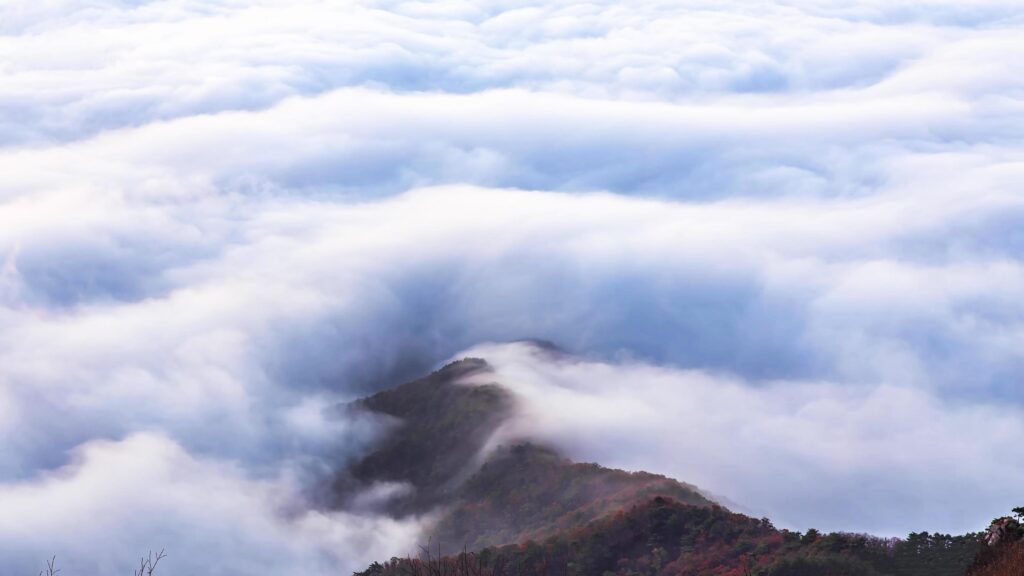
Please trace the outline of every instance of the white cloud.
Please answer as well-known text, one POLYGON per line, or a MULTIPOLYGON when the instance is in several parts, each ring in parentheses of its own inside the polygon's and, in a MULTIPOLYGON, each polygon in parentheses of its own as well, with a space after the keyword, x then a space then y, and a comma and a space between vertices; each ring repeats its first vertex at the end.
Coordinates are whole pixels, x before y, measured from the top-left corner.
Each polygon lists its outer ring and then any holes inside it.
POLYGON ((503 382, 524 399, 522 415, 505 430, 505 438, 540 437, 561 446, 576 458, 637 470, 654 471, 690 480, 738 503, 739 510, 769 516, 782 526, 902 535, 907 529, 955 532, 972 523, 981 527, 988 519, 989 510, 1008 509, 1016 496, 1000 489, 992 479, 1018 485, 1024 478, 1019 439, 1024 432, 1021 408, 993 403, 967 406, 946 402, 919 388, 896 385, 857 387, 828 382, 746 381, 721 373, 675 369, 636 362, 608 363, 557 355, 523 344, 482 345, 459 354, 485 358, 496 368, 496 374, 481 378, 503 382))
POLYGON ((417 520, 396 521, 381 517, 309 510, 303 499, 300 485, 283 470, 276 479, 252 479, 238 465, 192 457, 166 436, 137 433, 119 442, 93 441, 76 448, 72 463, 31 481, 7 484, 0 487, 0 502, 6 512, 0 522, 0 564, 7 573, 31 573, 40 559, 58 551, 58 566, 70 573, 110 573, 130 569, 134 553, 161 548, 169 540, 175 544, 162 564, 167 571, 180 573, 235 574, 266 572, 285 575, 330 574, 364 568, 366 557, 390 558, 414 542, 419 529, 417 520))
MULTIPOLYGON (((152 2, 9 3, 0 51, 6 63, 0 108, 28 117, 32 122, 12 122, 6 139, 71 138, 109 128, 215 111, 263 108, 290 96, 315 94, 345 86, 380 86, 395 90, 477 91, 487 88, 520 88, 607 97, 684 99, 703 94, 724 95, 736 91, 810 91, 867 87, 912 63, 969 73, 975 78, 1013 78, 1008 69, 1016 60, 1005 55, 1016 52, 1013 2, 973 3, 970 12, 954 2, 857 4, 827 2, 769 3, 639 2, 626 7, 613 2, 502 2, 466 3, 274 1, 196 5, 176 0, 152 2), (977 58, 950 62, 945 51, 976 43, 979 27, 999 51, 980 68, 977 58)), ((954 89, 971 89, 964 82, 954 89)))
MULTIPOLYGON (((321 566, 321 544, 300 545, 283 533, 313 522, 341 540, 336 523, 379 526, 385 538, 414 527, 299 511, 294 521, 251 502, 270 492, 289 499, 361 447, 374 426, 329 418, 325 406, 413 375, 478 342, 539 336, 600 359, 633 358, 664 366, 587 364, 589 370, 652 380, 635 410, 651 410, 654 393, 669 395, 662 405, 682 410, 676 387, 737 409, 692 420, 692 436, 770 441, 780 479, 791 465, 806 476, 788 482, 746 482, 741 460, 663 452, 648 441, 665 426, 637 430, 633 463, 620 452, 590 452, 628 464, 673 463, 669 471, 799 526, 976 530, 978 519, 1003 512, 1005 495, 984 491, 982 474, 1018 474, 1001 460, 1014 425, 1005 417, 1020 406, 1024 238, 1021 45, 1016 3, 788 2, 544 2, 97 2, 7 2, 0 23, 0 492, 21 503, 8 521, 31 520, 33 505, 72 490, 91 514, 103 507, 103 477, 89 471, 153 461, 155 484, 179 482, 163 464, 176 461, 189 470, 177 515, 155 506, 167 519, 165 541, 74 548, 80 573, 153 545, 199 562, 208 554, 280 549, 289 566, 321 566), (231 485, 265 528, 233 539, 222 516, 181 502, 231 485), (824 501, 820 486, 856 482, 868 517, 824 501), (988 417, 992 441, 964 445, 951 431, 981 428, 988 417), (956 459, 967 472, 924 486, 922 478, 956 459), (952 493, 968 496, 962 518, 940 514, 952 493), (223 547, 206 549, 187 537, 196 530, 223 547), (269 472, 279 467, 296 475, 287 487, 269 472), (918 458, 903 467, 892 456, 911 452, 918 458)), ((11 558, 20 569, 59 550, 35 533, 11 558)), ((617 390, 603 387, 572 401, 614 422, 605 405, 617 390)), ((377 557, 383 542, 343 548, 347 567, 377 557)), ((103 512, 114 518, 139 502, 113 498, 103 512)), ((145 487, 144 474, 125 481, 129 494, 145 487)), ((71 547, 76 533, 70 524, 56 544, 71 547)), ((568 368, 539 364, 544 379, 568 368)), ((672 428, 664 412, 649 418, 672 428)))

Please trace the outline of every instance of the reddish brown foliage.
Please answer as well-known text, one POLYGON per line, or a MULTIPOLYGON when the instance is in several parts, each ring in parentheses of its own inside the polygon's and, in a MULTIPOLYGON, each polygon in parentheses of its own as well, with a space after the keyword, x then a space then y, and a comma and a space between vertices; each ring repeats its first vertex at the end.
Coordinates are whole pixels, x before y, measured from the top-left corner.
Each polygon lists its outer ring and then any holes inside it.
POLYGON ((1000 546, 984 555, 985 557, 980 559, 979 564, 969 572, 969 576, 1024 576, 1024 540, 1015 542, 1000 546))

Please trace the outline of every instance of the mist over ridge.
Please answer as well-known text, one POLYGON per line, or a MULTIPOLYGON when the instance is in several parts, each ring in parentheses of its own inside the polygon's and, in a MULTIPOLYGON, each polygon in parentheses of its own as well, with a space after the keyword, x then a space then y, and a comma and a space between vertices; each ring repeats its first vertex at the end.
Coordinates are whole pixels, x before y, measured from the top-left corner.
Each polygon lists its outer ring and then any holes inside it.
POLYGON ((1017 2, 660 2, 361 1, 11 0, 0 9, 0 509, 0 574, 34 574, 55 553, 69 576, 127 572, 136 553, 165 546, 167 573, 320 575, 356 570, 415 545, 427 519, 324 507, 318 492, 337 470, 357 460, 385 432, 379 421, 337 412, 338 406, 425 375, 453 358, 485 357, 497 380, 525 402, 517 426, 580 461, 670 475, 788 526, 903 534, 913 530, 968 531, 1009 509, 1024 478, 1024 298, 1024 47, 1017 2), (539 352, 522 339, 552 342, 562 353, 539 352), (210 570, 211 558, 245 559, 210 570))

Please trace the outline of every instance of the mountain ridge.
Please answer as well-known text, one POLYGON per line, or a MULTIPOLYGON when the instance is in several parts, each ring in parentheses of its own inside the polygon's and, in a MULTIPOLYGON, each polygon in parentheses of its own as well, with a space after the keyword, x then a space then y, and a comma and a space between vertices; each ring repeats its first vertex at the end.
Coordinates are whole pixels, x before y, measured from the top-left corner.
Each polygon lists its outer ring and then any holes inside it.
POLYGON ((595 520, 656 494, 703 507, 714 504, 694 486, 660 475, 611 469, 592 463, 575 463, 554 449, 529 438, 516 438, 491 445, 499 428, 517 413, 517 399, 508 388, 479 376, 494 373, 489 364, 480 358, 465 358, 448 363, 427 376, 349 403, 343 408, 390 419, 387 432, 364 455, 336 475, 332 485, 336 501, 344 505, 360 501, 360 495, 373 492, 380 497, 369 498, 385 512, 397 517, 432 513, 438 518, 429 528, 433 542, 442 541, 442 551, 454 552, 547 537, 583 522, 595 520))
MULTIPOLYGON (((388 432, 353 464, 338 473, 333 486, 343 504, 364 491, 384 486, 378 508, 394 517, 416 516, 425 520, 423 556, 376 562, 359 575, 378 576, 445 574, 464 576, 591 576, 964 576, 986 546, 980 532, 961 536, 912 532, 906 539, 885 539, 862 534, 798 532, 775 528, 767 518, 757 519, 728 510, 694 486, 661 475, 610 469, 597 464, 573 462, 553 448, 528 437, 498 438, 498 431, 518 412, 518 399, 483 358, 466 358, 449 363, 426 376, 347 404, 346 408, 389 420, 388 432)), ((989 563, 994 566, 1010 557, 1008 552, 989 563)))

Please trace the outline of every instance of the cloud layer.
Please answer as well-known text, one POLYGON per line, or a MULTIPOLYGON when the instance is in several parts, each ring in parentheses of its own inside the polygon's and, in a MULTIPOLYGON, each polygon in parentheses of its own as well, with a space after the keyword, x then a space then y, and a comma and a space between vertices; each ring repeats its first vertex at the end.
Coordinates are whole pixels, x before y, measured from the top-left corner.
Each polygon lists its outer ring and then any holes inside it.
POLYGON ((361 568, 356 558, 371 557, 387 558, 407 552, 404 547, 420 533, 416 520, 396 521, 381 517, 309 510, 304 502, 292 500, 298 491, 295 479, 285 476, 271 480, 253 480, 237 465, 194 458, 168 438, 152 434, 135 434, 117 442, 91 441, 75 449, 71 463, 32 482, 5 484, 0 491, 0 501, 7 512, 0 524, 0 565, 9 573, 25 572, 27 557, 59 549, 59 566, 71 573, 111 573, 124 568, 128 550, 150 551, 154 542, 169 541, 174 547, 165 562, 178 572, 208 574, 276 573, 280 574, 325 573, 361 568))
POLYGON ((906 529, 955 532, 965 525, 982 526, 989 520, 987 510, 1009 509, 1016 497, 991 479, 1024 479, 1020 438, 1024 431, 1020 410, 996 404, 966 406, 944 400, 927 390, 898 384, 862 387, 819 381, 752 381, 710 371, 672 369, 633 361, 609 363, 553 354, 526 344, 481 345, 465 353, 487 359, 497 370, 493 378, 506 384, 525 400, 523 412, 494 442, 526 436, 549 440, 578 458, 633 470, 654 471, 718 489, 729 507, 757 516, 766 515, 787 528, 882 532, 893 536, 906 529), (750 502, 771 503, 766 507, 745 505, 750 502))
MULTIPOLYGON (((309 489, 363 446, 373 425, 332 419, 325 407, 421 372, 478 343, 544 337, 590 360, 562 365, 506 349, 489 349, 524 390, 580 405, 578 419, 540 427, 581 457, 672 473, 786 524, 895 533, 921 529, 968 530, 1006 508, 1008 495, 992 489, 1022 480, 1012 439, 1019 431, 1024 367, 1024 195, 1022 21, 1013 3, 671 2, 609 3, 166 2, 11 2, 0 20, 0 466, 4 572, 29 572, 55 552, 83 575, 123 569, 142 548, 169 547, 168 570, 189 571, 223 556, 250 558, 286 575, 352 569, 415 543, 416 523, 316 510, 309 489), (632 393, 646 423, 626 435, 626 415, 608 410, 632 393)), ((246 574, 245 564, 222 564, 203 572, 246 574)))

